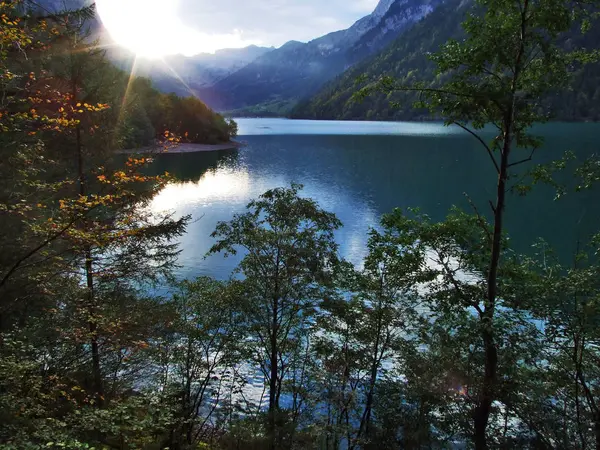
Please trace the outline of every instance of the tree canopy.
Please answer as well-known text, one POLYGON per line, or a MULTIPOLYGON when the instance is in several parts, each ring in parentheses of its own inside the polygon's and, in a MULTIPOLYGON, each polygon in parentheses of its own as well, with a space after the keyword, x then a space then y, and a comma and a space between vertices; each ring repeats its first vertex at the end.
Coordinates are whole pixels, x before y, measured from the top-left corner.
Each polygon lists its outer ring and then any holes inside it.
MULTIPOLYGON (((544 142, 530 133, 532 124, 548 119, 547 94, 568 84, 573 71, 593 61, 594 52, 564 45, 561 36, 595 16, 597 4, 554 0, 481 0, 464 25, 464 39, 448 42, 433 56, 439 81, 434 86, 388 77, 367 85, 357 95, 418 93, 421 105, 475 138, 496 172, 497 189, 490 201, 490 222, 475 204, 472 211, 451 210, 439 223, 416 210, 391 210, 370 233, 364 259, 354 266, 339 255, 335 233, 343 224, 295 184, 271 189, 249 203, 244 212, 216 225, 211 255, 237 255, 239 264, 225 281, 203 276, 182 280, 174 276, 180 250, 177 244, 191 218, 156 214, 147 205, 174 178, 167 174, 149 175, 150 158, 117 156, 115 149, 145 145, 150 141, 214 141, 235 134, 235 125, 212 113, 200 101, 157 93, 148 80, 131 77, 112 67, 101 52, 81 34, 93 7, 46 17, 25 13, 19 1, 0 2, 0 249, 0 449, 335 449, 508 448, 579 449, 600 448, 600 264, 600 234, 580 247, 568 267, 555 260, 546 242, 533 242, 531 254, 517 255, 503 225, 516 167, 528 165, 544 142), (486 124, 497 132, 489 143, 477 134, 486 124)), ((577 190, 588 189, 600 180, 599 160, 592 158, 576 168, 577 190)), ((518 190, 522 195, 567 166, 560 160, 549 166, 531 166, 530 184, 518 190)))

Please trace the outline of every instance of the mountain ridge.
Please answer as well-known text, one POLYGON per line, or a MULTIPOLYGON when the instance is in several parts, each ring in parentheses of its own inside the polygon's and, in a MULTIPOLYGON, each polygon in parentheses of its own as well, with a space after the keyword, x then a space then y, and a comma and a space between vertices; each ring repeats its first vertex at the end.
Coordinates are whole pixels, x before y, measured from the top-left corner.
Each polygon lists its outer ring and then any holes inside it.
MULTIPOLYGON (((353 96, 359 89, 383 76, 390 76, 407 86, 420 81, 435 87, 435 65, 426 55, 437 51, 449 39, 460 39, 464 34, 461 24, 472 4, 469 0, 448 0, 434 11, 394 40, 389 46, 359 63, 326 84, 314 95, 298 103, 287 116, 300 119, 341 120, 434 120, 428 111, 412 107, 418 97, 417 93, 398 92, 390 94, 376 93, 361 101, 356 101, 353 96)), ((568 89, 556 92, 544 99, 544 103, 555 119, 569 121, 600 121, 600 63, 593 63, 575 71, 568 89)), ((597 21, 587 34, 569 33, 561 37, 562 45, 578 48, 595 48, 600 40, 600 27, 597 21)))
POLYGON ((304 43, 291 42, 262 56, 233 74, 218 82, 210 88, 200 90, 198 94, 201 99, 218 110, 229 110, 270 104, 275 110, 282 105, 286 107, 315 92, 327 82, 365 57, 380 49, 405 29, 432 11, 443 0, 381 0, 374 12, 360 19, 347 29, 336 31, 304 43))
POLYGON ((235 72, 259 57, 273 50, 273 48, 252 45, 244 48, 221 49, 214 53, 203 53, 190 57, 182 55, 172 55, 155 60, 137 58, 132 52, 121 50, 111 52, 110 58, 116 65, 125 70, 135 70, 137 75, 151 78, 162 91, 173 92, 180 95, 193 95, 197 89, 211 85, 235 72))

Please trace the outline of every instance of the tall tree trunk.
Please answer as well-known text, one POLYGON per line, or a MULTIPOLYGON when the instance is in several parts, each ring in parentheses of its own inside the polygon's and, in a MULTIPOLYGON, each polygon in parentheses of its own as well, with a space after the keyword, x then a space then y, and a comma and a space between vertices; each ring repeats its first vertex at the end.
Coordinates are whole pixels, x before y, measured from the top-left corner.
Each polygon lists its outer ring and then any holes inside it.
MULTIPOLYGON (((193 421, 195 414, 191 399, 192 397, 192 361, 191 363, 193 349, 192 346, 192 341, 188 336, 188 341, 186 357, 186 383, 183 398, 183 408, 182 415, 185 421, 185 425, 184 425, 186 440, 187 444, 191 446, 193 442, 193 421)), ((186 321, 187 317, 185 317, 186 321)))
POLYGON ((594 415, 594 421, 595 441, 595 446, 596 450, 600 450, 600 413, 599 415, 598 413, 594 415))
POLYGON ((275 263, 274 288, 272 299, 272 312, 271 325, 270 348, 270 359, 269 396, 268 423, 268 431, 271 449, 275 449, 277 446, 276 417, 279 409, 278 380, 278 357, 279 349, 278 344, 279 322, 280 305, 279 284, 279 274, 280 266, 281 248, 278 246, 275 263))
POLYGON ((94 382, 94 386, 97 396, 97 400, 99 407, 103 406, 104 400, 104 394, 100 360, 100 355, 98 339, 98 327, 96 321, 97 319, 95 310, 94 299, 93 269, 92 262, 91 252, 87 246, 85 253, 86 263, 86 275, 88 294, 88 310, 89 318, 88 324, 90 335, 90 339, 92 358, 92 366, 94 382))
MULTIPOLYGON (((94 389, 96 393, 98 406, 102 407, 104 402, 103 382, 102 378, 98 337, 98 327, 96 314, 94 285, 93 268, 93 259, 91 246, 85 243, 83 251, 85 260, 85 269, 87 293, 88 327, 90 335, 90 343, 92 358, 92 371, 94 383, 94 389)), ((75 129, 76 137, 76 147, 78 162, 79 195, 83 197, 86 195, 86 183, 84 170, 83 149, 81 134, 81 129, 78 124, 75 129)), ((77 105, 78 89, 77 75, 72 71, 72 89, 73 103, 77 105)), ((88 228, 85 221, 83 227, 88 228)))
POLYGON ((483 450, 487 448, 486 432, 495 395, 495 390, 497 378, 498 352, 494 334, 493 323, 495 313, 498 281, 498 271, 500 262, 504 215, 506 200, 506 187, 508 176, 509 158, 512 140, 512 120, 508 119, 506 129, 503 137, 504 141, 501 158, 500 171, 497 186, 497 197, 494 209, 494 227, 492 243, 492 251, 487 282, 487 293, 484 311, 481 317, 482 337, 484 348, 484 375, 482 387, 477 406, 474 412, 474 437, 476 450, 483 450))
POLYGON ((277 393, 278 387, 277 383, 278 375, 278 346, 277 340, 278 326, 279 304, 279 300, 276 296, 273 300, 273 308, 272 325, 270 348, 270 367, 269 390, 269 407, 268 412, 270 443, 272 449, 276 448, 276 416, 278 409, 277 393))
MULTIPOLYGON (((374 399, 374 390, 377 379, 378 364, 375 360, 371 368, 371 372, 369 384, 369 390, 367 396, 364 414, 363 415, 363 420, 361 424, 361 431, 364 425, 364 432, 365 438, 369 437, 371 421, 371 417, 374 399)), ((359 433, 360 436, 360 430, 359 433)))
POLYGON ((337 450, 341 445, 341 438, 338 431, 342 426, 344 420, 348 418, 348 402, 346 398, 346 391, 350 377, 350 369, 347 362, 350 360, 348 352, 348 344, 349 336, 348 329, 346 329, 345 340, 343 351, 344 359, 345 363, 344 368, 344 372, 342 382, 341 395, 342 403, 337 422, 337 427, 335 431, 334 442, 334 449, 337 450))
POLYGON ((371 415, 374 398, 374 391, 377 379, 379 364, 380 347, 382 327, 382 314, 383 316, 381 301, 379 302, 379 313, 377 321, 376 336, 373 351, 373 358, 370 370, 369 387, 366 400, 364 413, 363 413, 357 437, 357 445, 364 431, 365 438, 369 437, 371 421, 371 415))
POLYGON ((487 295, 484 311, 481 318, 485 362, 483 383, 477 406, 474 412, 474 440, 476 450, 487 450, 486 430, 488 425, 494 399, 497 380, 498 350, 495 340, 493 324, 495 312, 498 287, 498 272, 500 263, 504 215, 506 203, 506 194, 509 168, 517 107, 517 95, 520 77, 523 68, 525 53, 525 42, 529 16, 529 0, 522 0, 519 43, 515 59, 511 90, 510 104, 505 114, 503 122, 503 143, 497 187, 497 197, 494 209, 494 226, 492 250, 487 282, 487 295))

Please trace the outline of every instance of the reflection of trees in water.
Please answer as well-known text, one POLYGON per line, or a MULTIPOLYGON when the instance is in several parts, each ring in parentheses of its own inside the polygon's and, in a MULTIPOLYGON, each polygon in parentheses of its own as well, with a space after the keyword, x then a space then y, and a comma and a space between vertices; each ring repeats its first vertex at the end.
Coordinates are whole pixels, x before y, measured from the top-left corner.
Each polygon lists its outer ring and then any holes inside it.
POLYGON ((224 150, 192 153, 168 154, 162 154, 155 156, 155 163, 149 166, 149 171, 152 175, 156 175, 168 172, 182 181, 197 181, 207 172, 214 170, 225 165, 235 165, 239 157, 239 149, 224 150))

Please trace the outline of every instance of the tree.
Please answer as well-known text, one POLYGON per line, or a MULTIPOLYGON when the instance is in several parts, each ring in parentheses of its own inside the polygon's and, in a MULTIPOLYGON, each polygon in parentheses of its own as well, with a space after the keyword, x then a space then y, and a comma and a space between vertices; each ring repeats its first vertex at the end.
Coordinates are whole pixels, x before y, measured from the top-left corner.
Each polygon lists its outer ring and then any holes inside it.
POLYGON ((364 408, 356 438, 359 446, 362 440, 369 442, 372 432, 372 419, 376 389, 379 378, 382 374, 385 364, 393 358, 402 359, 403 348, 414 331, 414 325, 418 323, 418 311, 415 306, 418 293, 414 288, 421 280, 422 256, 419 252, 414 253, 406 248, 403 241, 398 239, 389 228, 382 233, 375 230, 371 231, 368 246, 369 252, 364 262, 364 266, 359 276, 358 295, 364 303, 365 310, 367 314, 358 335, 364 346, 363 354, 367 357, 368 376, 365 391, 364 408))
MULTIPOLYGON (((468 419, 478 406, 481 393, 485 388, 485 364, 487 349, 481 336, 483 327, 491 326, 497 332, 498 364, 498 381, 490 422, 490 445, 497 446, 532 444, 533 438, 521 429, 530 425, 530 418, 521 408, 530 394, 532 375, 543 358, 544 338, 531 319, 531 310, 538 310, 544 293, 537 271, 528 258, 513 254, 506 238, 501 241, 503 263, 499 270, 497 312, 489 325, 483 321, 489 281, 485 276, 491 253, 488 241, 494 227, 475 214, 469 215, 455 210, 441 223, 431 223, 427 216, 417 215, 414 219, 399 211, 384 217, 383 224, 391 246, 403 249, 403 257, 413 261, 409 274, 416 284, 418 294, 414 308, 418 313, 414 332, 408 334, 414 341, 412 346, 405 346, 404 358, 399 359, 397 373, 404 377, 412 399, 425 411, 421 421, 432 423, 428 441, 448 442, 452 439, 467 440, 473 435, 468 419)), ((547 395, 543 401, 550 401, 547 395)))
POLYGON ((539 433, 548 441, 560 442, 563 447, 583 448, 600 448, 600 412, 597 389, 600 372, 598 346, 598 326, 600 318, 600 307, 598 293, 600 285, 600 271, 596 260, 597 242, 592 241, 589 245, 578 250, 571 267, 566 267, 555 260, 548 245, 542 241, 538 246, 538 255, 532 259, 532 266, 537 267, 540 303, 532 312, 543 326, 544 354, 545 365, 531 377, 541 380, 545 388, 530 389, 531 393, 545 395, 545 399, 536 397, 533 404, 520 400, 539 433))
POLYGON ((246 356, 245 342, 247 335, 244 318, 239 308, 239 284, 222 282, 207 278, 200 278, 193 281, 185 281, 180 284, 178 293, 173 296, 171 304, 175 311, 170 339, 160 345, 159 362, 164 379, 162 383, 165 392, 171 393, 180 402, 175 407, 176 422, 171 433, 170 447, 183 442, 189 446, 209 440, 224 427, 231 424, 214 416, 228 417, 227 411, 233 411, 235 404, 227 404, 228 393, 237 391, 240 380, 237 369, 246 356))
MULTIPOLYGON (((125 409, 139 410, 141 401, 121 405, 122 396, 135 385, 132 376, 144 363, 132 368, 131 361, 137 361, 164 327, 159 318, 142 309, 161 311, 162 307, 142 294, 140 290, 169 276, 178 250, 170 240, 183 232, 187 219, 175 220, 156 216, 144 206, 169 178, 144 176, 142 169, 149 162, 144 158, 115 162, 111 138, 114 122, 107 120, 108 104, 102 103, 103 87, 90 74, 107 63, 101 54, 79 36, 83 22, 92 14, 93 8, 51 15, 47 18, 23 15, 19 2, 1 3, 2 21, 2 97, 1 122, 3 191, 2 198, 3 243, 12 252, 2 259, 0 279, 2 317, 0 335, 2 362, 0 386, 8 399, 22 398, 22 402, 3 403, 3 413, 7 411, 0 434, 4 443, 18 436, 23 446, 48 442, 53 435, 63 443, 81 437, 96 442, 109 442, 125 409), (103 420, 78 423, 75 418, 83 412, 103 420), (9 376, 20 367, 24 383, 11 383, 9 376), (56 428, 59 423, 70 424, 67 430, 56 428)), ((83 448, 83 442, 73 446, 83 448)))
POLYGON ((58 88, 65 89, 69 104, 62 112, 73 122, 73 126, 60 135, 52 145, 60 146, 62 153, 59 160, 64 167, 63 178, 71 178, 74 189, 65 189, 57 192, 64 197, 58 199, 60 212, 53 222, 65 231, 57 242, 79 256, 64 269, 70 271, 73 265, 79 264, 85 276, 86 292, 82 303, 88 317, 88 328, 92 358, 92 372, 99 405, 104 404, 103 372, 101 354, 103 319, 102 315, 103 303, 117 291, 132 286, 134 282, 151 283, 168 274, 179 251, 170 241, 183 233, 187 219, 173 220, 168 216, 160 218, 142 208, 162 188, 169 179, 162 176, 150 177, 142 174, 141 170, 148 162, 144 159, 129 159, 123 164, 115 161, 112 121, 94 113, 107 109, 107 105, 93 105, 93 101, 101 98, 106 80, 94 78, 92 74, 107 64, 103 52, 87 42, 85 34, 85 20, 76 20, 66 15, 64 37, 53 58, 53 81, 58 88))
POLYGON ((447 125, 456 125, 475 137, 489 156, 498 176, 496 197, 491 205, 494 222, 493 230, 484 237, 491 249, 490 258, 485 274, 487 281, 487 295, 481 314, 481 336, 485 350, 483 384, 473 415, 473 438, 476 448, 481 450, 487 448, 487 430, 494 401, 498 393, 498 336, 493 324, 497 310, 499 278, 502 252, 502 238, 509 181, 515 167, 531 160, 543 141, 528 132, 533 124, 548 121, 549 115, 543 101, 545 95, 565 86, 574 67, 590 61, 590 55, 578 49, 565 49, 559 45, 559 36, 578 24, 590 24, 584 17, 595 11, 596 2, 569 2, 557 0, 480 0, 463 25, 467 37, 461 41, 450 40, 432 58, 438 69, 437 75, 445 82, 438 88, 428 88, 419 85, 406 86, 386 77, 376 85, 365 88, 361 94, 367 95, 374 89, 382 89, 387 92, 400 91, 416 91, 422 93, 423 103, 443 117, 447 125), (489 145, 476 132, 491 124, 498 133, 489 145))
POLYGON ((21 12, 22 2, 4 2, 0 7, 2 30, 0 34, 0 87, 1 93, 0 116, 0 138, 2 153, 0 168, 2 187, 1 209, 3 224, 2 247, 5 251, 0 261, 0 288, 3 292, 0 314, 0 329, 7 329, 19 315, 17 311, 23 312, 21 297, 30 298, 25 303, 32 308, 39 299, 37 287, 32 288, 27 277, 20 275, 23 266, 60 235, 47 221, 48 215, 43 203, 65 184, 47 178, 45 174, 56 166, 55 161, 48 157, 48 150, 41 136, 51 133, 60 133, 72 126, 72 122, 54 113, 67 104, 65 97, 55 89, 39 89, 52 77, 42 68, 49 56, 48 48, 59 39, 60 31, 52 20, 24 16, 21 12))
POLYGON ((331 298, 323 302, 321 306, 322 310, 317 319, 318 331, 315 336, 313 349, 315 361, 312 377, 318 388, 313 394, 313 401, 326 411, 322 420, 323 439, 325 448, 339 449, 343 442, 354 443, 356 434, 356 423, 360 421, 360 384, 365 375, 364 354, 365 347, 358 341, 357 336, 365 316, 365 306, 355 295, 350 298, 331 298))
POLYGON ((229 223, 219 223, 213 235, 219 241, 211 248, 211 253, 235 254, 241 249, 245 254, 236 271, 243 277, 242 283, 244 311, 255 340, 256 350, 256 360, 263 372, 269 393, 268 414, 268 431, 272 448, 280 445, 280 439, 277 435, 276 426, 280 413, 280 400, 285 379, 290 376, 290 357, 295 354, 295 348, 301 344, 302 333, 312 320, 317 302, 323 298, 327 287, 331 284, 333 267, 337 259, 334 232, 341 224, 333 214, 323 211, 314 201, 299 196, 301 186, 293 185, 289 188, 279 188, 268 191, 248 205, 248 212, 237 216, 229 223))

